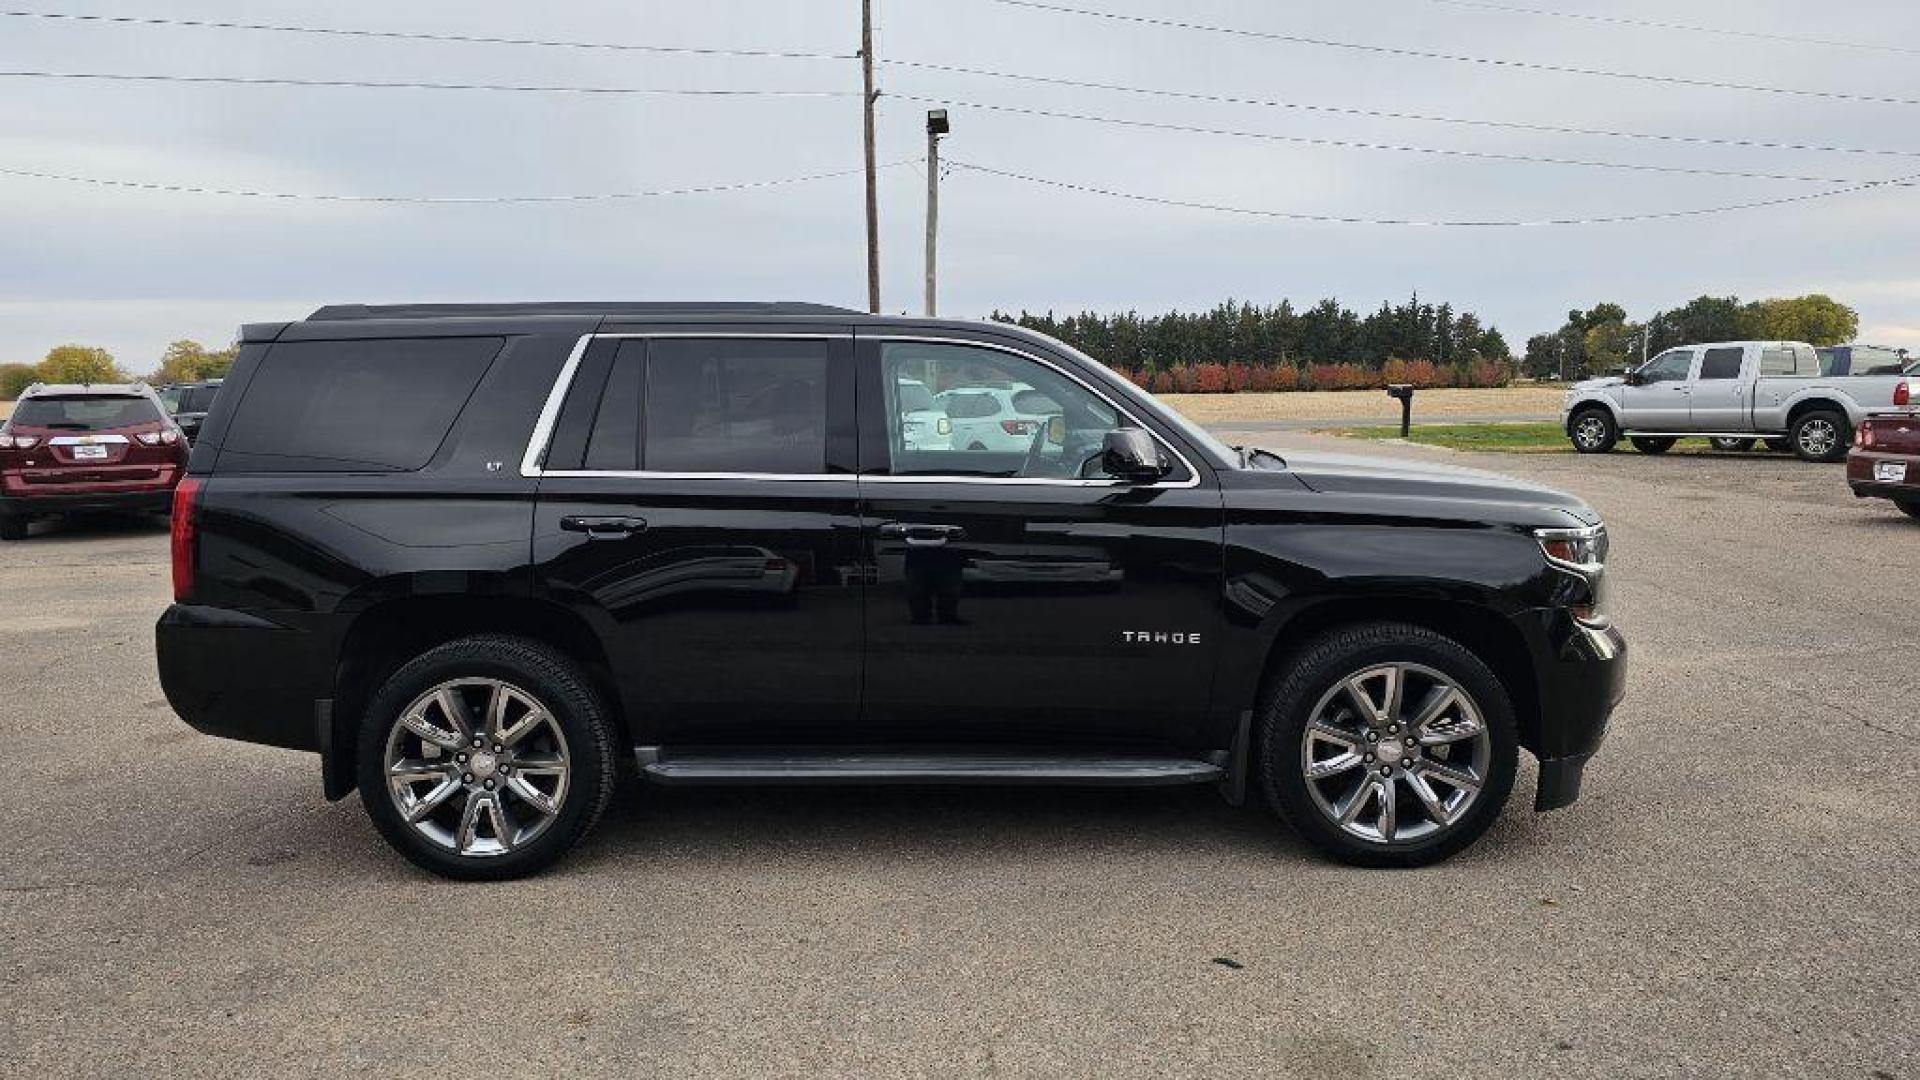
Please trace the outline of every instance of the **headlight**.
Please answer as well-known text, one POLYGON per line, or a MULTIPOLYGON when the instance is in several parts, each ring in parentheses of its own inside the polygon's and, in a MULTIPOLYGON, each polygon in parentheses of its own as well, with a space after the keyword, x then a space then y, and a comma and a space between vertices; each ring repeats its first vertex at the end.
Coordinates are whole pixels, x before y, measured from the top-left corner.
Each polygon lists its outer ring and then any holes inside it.
POLYGON ((1597 577, 1602 571, 1608 548, 1608 538, 1603 524, 1578 528, 1535 529, 1534 535, 1548 563, 1589 579, 1597 577))

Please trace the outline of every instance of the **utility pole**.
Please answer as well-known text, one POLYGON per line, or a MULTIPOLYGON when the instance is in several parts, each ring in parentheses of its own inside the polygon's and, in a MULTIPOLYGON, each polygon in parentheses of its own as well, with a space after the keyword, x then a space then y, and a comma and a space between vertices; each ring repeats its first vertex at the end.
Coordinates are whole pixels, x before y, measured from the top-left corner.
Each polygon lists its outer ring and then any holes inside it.
POLYGON ((864 84, 863 113, 865 176, 865 207, 869 312, 876 314, 880 311, 878 216, 875 137, 875 94, 872 20, 872 0, 862 0, 862 31, 861 54, 864 84))
POLYGON ((939 139, 951 130, 946 109, 936 109, 927 112, 927 153, 926 157, 927 185, 925 249, 925 315, 930 318, 937 314, 936 296, 938 207, 939 189, 939 139))

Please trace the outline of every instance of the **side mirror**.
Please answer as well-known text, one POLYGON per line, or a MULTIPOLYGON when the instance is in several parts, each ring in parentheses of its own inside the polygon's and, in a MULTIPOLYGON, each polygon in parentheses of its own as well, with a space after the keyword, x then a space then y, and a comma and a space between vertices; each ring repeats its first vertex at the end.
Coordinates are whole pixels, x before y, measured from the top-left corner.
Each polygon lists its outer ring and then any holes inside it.
POLYGON ((1148 432, 1139 428, 1123 428, 1107 432, 1103 440, 1102 464, 1105 474, 1136 484, 1154 483, 1171 472, 1171 465, 1160 455, 1158 446, 1148 432))
POLYGON ((1641 372, 1636 370, 1625 372, 1622 377, 1625 385, 1632 386, 1640 386, 1645 384, 1645 379, 1641 372))

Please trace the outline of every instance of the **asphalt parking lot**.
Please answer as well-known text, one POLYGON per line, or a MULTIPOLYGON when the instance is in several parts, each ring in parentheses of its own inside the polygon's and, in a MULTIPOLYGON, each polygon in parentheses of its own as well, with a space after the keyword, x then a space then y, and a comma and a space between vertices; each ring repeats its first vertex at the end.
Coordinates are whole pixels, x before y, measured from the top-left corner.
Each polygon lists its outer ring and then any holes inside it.
MULTIPOLYGON (((1920 1077, 1917 1002, 1920 728, 1913 593, 1920 578, 1920 524, 1847 492, 1839 470, 1780 457, 1477 456, 1393 445, 1338 443, 1357 452, 1439 458, 1537 478, 1584 496, 1613 530, 1612 607, 1634 649, 1629 696, 1574 808, 1533 815, 1529 766, 1501 823, 1473 850, 1441 867, 1395 874, 1326 864, 1262 813, 1229 809, 1207 790, 697 790, 625 792, 599 830, 552 874, 503 886, 454 885, 419 873, 381 843, 355 801, 324 803, 314 758, 200 736, 170 714, 154 676, 150 626, 168 599, 167 536, 156 522, 47 529, 0 549, 0 720, 9 797, 0 873, 0 1072, 10 1076, 448 1074, 768 1075, 1755 1076, 1920 1077)), ((1328 447, 1322 436, 1263 432, 1263 445, 1328 447)))

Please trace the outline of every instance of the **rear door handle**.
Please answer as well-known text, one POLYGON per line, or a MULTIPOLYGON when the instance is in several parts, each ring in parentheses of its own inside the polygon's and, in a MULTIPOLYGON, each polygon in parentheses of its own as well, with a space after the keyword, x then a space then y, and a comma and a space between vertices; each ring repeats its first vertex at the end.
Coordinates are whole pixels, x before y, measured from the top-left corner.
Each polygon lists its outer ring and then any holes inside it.
POLYGON ((590 538, 622 536, 636 534, 646 530, 648 524, 643 518, 622 516, 567 516, 560 519, 560 528, 565 531, 584 533, 590 538))
POLYGON ((965 529, 959 526, 921 523, 887 522, 879 526, 878 533, 882 538, 903 540, 910 546, 940 546, 951 540, 965 539, 965 529))

